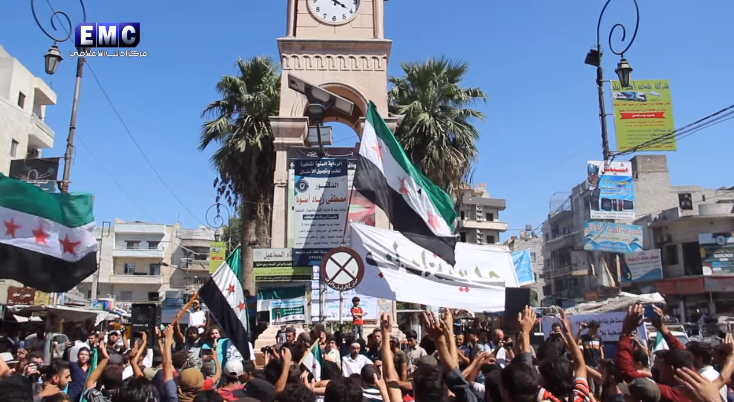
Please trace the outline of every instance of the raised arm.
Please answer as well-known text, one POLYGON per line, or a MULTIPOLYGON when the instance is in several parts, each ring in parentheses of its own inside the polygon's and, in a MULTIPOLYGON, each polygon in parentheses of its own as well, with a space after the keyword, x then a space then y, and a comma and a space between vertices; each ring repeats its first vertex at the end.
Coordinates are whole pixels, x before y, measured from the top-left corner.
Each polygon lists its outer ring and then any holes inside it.
POLYGON ((101 376, 109 361, 109 356, 107 352, 105 342, 100 342, 98 349, 102 357, 96 368, 89 376, 85 384, 85 390, 91 388, 95 387, 96 383, 101 376))
MULTIPOLYGON (((402 402, 402 394, 398 383, 401 379, 394 364, 394 356, 392 350, 389 346, 383 346, 381 351, 382 355, 382 366, 383 374, 388 396, 389 394, 389 402, 402 402)), ((380 326, 382 334, 382 339, 389 341, 392 328, 391 318, 387 313, 383 312, 380 318, 380 326)))
POLYGON ((560 313, 561 317, 561 321, 567 343, 567 348, 573 359, 575 367, 575 376, 585 378, 587 377, 586 364, 581 349, 575 340, 572 332, 570 319, 562 309, 560 313))

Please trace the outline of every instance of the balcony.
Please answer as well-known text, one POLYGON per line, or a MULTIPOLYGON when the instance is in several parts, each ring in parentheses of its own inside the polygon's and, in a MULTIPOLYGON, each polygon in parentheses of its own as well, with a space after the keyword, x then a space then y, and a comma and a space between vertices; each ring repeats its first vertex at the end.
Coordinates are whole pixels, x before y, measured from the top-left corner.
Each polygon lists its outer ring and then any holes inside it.
POLYGON ((567 266, 555 268, 556 269, 548 269, 544 271, 544 277, 546 280, 559 278, 569 276, 572 274, 572 268, 569 264, 567 266))
POLYGON ((153 224, 142 222, 126 222, 122 223, 115 223, 114 230, 115 234, 136 234, 159 235, 162 237, 166 235, 166 226, 162 224, 153 224))
POLYGON ((152 248, 138 247, 140 248, 117 248, 113 250, 113 257, 139 258, 156 259, 163 259, 165 255, 165 250, 160 249, 156 247, 152 248))
POLYGON ((470 220, 466 219, 459 222, 462 228, 470 229, 489 230, 503 232, 508 229, 508 225, 506 222, 492 221, 484 221, 470 220))
POLYGON ((577 239, 577 232, 574 232, 559 236, 551 239, 546 242, 546 246, 548 250, 556 250, 566 248, 576 248, 580 239, 577 239))
POLYGON ((492 208, 495 208, 501 211, 506 209, 506 200, 504 199, 493 198, 479 197, 473 197, 466 195, 462 199, 462 203, 465 205, 479 205, 492 208))
POLYGON ((108 283, 118 284, 141 285, 163 285, 163 275, 110 275, 108 283))
POLYGON ((54 144, 55 133, 42 119, 35 115, 31 115, 29 119, 28 133, 29 137, 29 146, 40 149, 45 148, 52 148, 54 144))

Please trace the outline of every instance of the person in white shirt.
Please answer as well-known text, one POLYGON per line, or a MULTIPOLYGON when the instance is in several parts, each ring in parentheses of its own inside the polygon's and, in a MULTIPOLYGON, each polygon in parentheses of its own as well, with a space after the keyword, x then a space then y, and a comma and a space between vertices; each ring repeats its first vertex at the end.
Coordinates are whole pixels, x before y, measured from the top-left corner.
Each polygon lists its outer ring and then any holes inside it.
POLYGON ((493 341, 487 344, 487 351, 494 354, 498 365, 501 367, 505 367, 512 357, 512 353, 511 348, 512 342, 511 338, 506 340, 504 333, 501 329, 495 329, 493 332, 493 341), (505 347, 507 343, 507 348, 505 347))
POLYGON ((326 340, 324 350, 324 358, 329 361, 335 362, 340 369, 341 369, 342 360, 337 345, 335 336, 332 334, 326 335, 326 340))
POLYGON ((353 374, 361 374, 362 369, 365 365, 372 364, 372 361, 364 355, 360 354, 361 346, 358 342, 355 342, 350 345, 350 355, 342 357, 342 363, 341 365, 343 377, 349 377, 353 374))
MULTIPOLYGON (((720 373, 712 367, 713 362, 714 350, 713 346, 711 344, 704 342, 694 342, 687 343, 686 348, 694 357, 693 363, 699 375, 711 381, 715 380, 720 377, 720 373)), ((725 386, 720 388, 719 392, 723 401, 727 401, 727 387, 725 386)))
POLYGON ((205 312, 201 310, 201 305, 199 301, 195 300, 192 304, 193 311, 189 313, 189 327, 199 328, 198 329, 199 334, 201 334, 205 331, 207 320, 205 312))

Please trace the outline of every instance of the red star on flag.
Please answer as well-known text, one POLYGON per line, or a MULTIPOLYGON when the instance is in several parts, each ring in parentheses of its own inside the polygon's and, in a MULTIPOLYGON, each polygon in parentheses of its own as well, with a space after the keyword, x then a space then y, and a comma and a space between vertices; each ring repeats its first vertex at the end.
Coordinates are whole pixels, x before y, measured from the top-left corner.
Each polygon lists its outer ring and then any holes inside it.
POLYGON ((378 160, 382 160, 382 149, 379 144, 377 144, 371 147, 375 152, 377 155, 378 160))
POLYGON ((405 184, 407 177, 405 178, 399 178, 400 182, 400 186, 399 190, 398 190, 400 194, 407 195, 409 194, 409 191, 405 184))
POLYGON ((36 229, 32 231, 32 233, 34 237, 37 244, 42 244, 47 245, 47 240, 49 236, 48 234, 44 232, 42 225, 36 229))
POLYGON ((237 307, 240 311, 240 312, 244 310, 246 306, 244 302, 241 301, 237 306, 237 307))
POLYGON ((59 240, 62 247, 62 255, 66 253, 68 253, 72 255, 75 255, 75 250, 77 246, 81 243, 80 241, 74 242, 73 242, 69 239, 69 235, 67 234, 63 240, 59 240))
POLYGON ((5 235, 7 236, 8 235, 15 239, 16 236, 15 231, 20 228, 22 226, 15 224, 14 219, 13 217, 10 221, 4 221, 4 222, 6 229, 5 235))
POLYGON ((435 214, 431 212, 428 212, 428 217, 427 222, 431 228, 435 229, 433 230, 438 230, 440 226, 440 222, 439 217, 435 214))
POLYGON ((235 292, 235 286, 233 285, 229 285, 229 288, 228 286, 227 291, 231 294, 235 292))
POLYGON ((463 286, 462 288, 461 286, 459 289, 460 292, 463 292, 464 290, 463 286))

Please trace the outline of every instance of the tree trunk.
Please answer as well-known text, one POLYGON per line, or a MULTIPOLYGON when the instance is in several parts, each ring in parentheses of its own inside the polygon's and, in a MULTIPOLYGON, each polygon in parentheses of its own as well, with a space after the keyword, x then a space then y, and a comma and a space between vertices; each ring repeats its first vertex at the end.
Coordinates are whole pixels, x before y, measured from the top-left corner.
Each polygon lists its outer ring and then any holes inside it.
POLYGON ((244 289, 249 291, 252 296, 256 294, 255 284, 253 274, 253 239, 256 239, 255 234, 256 234, 257 220, 256 205, 243 199, 241 210, 241 261, 243 276, 243 285, 244 289))

